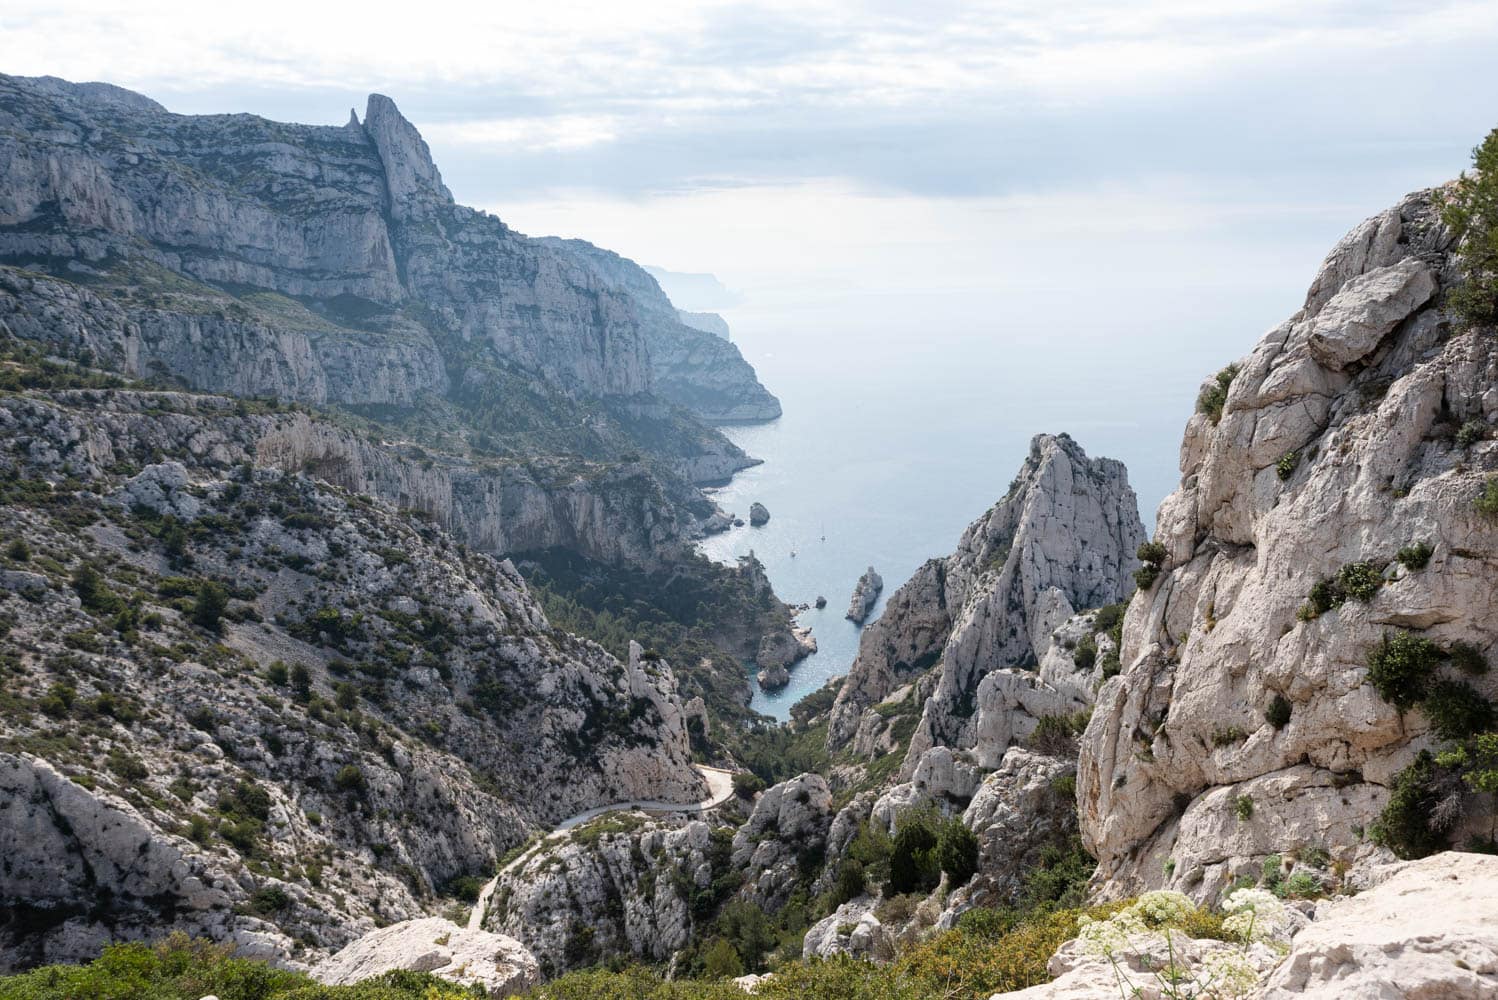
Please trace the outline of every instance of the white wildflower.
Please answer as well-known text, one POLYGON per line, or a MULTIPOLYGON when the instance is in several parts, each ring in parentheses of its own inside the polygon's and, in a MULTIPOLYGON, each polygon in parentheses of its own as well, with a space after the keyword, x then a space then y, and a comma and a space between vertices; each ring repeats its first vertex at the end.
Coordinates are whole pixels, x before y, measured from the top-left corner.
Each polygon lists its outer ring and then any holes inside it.
POLYGON ((1197 908, 1190 898, 1179 892, 1166 890, 1143 893, 1131 907, 1148 928, 1177 927, 1195 912, 1197 908))
POLYGON ((1223 910, 1228 915, 1223 923, 1223 929, 1235 939, 1247 943, 1254 941, 1269 941, 1283 936, 1290 927, 1289 913, 1283 902, 1270 892, 1257 888, 1243 888, 1230 893, 1223 903, 1223 910))
POLYGON ((1259 974, 1242 950, 1226 949, 1216 949, 1203 960, 1206 975, 1205 983, 1209 985, 1212 996, 1225 998, 1244 997, 1256 988, 1259 982, 1259 974))
POLYGON ((1146 932, 1146 928, 1130 907, 1104 920, 1097 920, 1084 916, 1079 919, 1079 937, 1086 953, 1110 957, 1130 949, 1134 939, 1146 932))

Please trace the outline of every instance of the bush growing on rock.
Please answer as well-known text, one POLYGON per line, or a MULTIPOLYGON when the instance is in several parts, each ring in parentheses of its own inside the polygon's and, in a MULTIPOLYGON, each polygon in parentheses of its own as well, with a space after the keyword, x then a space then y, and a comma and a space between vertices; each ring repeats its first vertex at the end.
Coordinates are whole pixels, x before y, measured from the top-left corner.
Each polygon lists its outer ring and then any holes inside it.
POLYGON ((752 799, 754 795, 765 790, 766 786, 764 779, 751 772, 743 772, 733 775, 733 788, 736 795, 744 799, 752 799))
POLYGON ((1418 570, 1425 568, 1433 552, 1433 548, 1423 540, 1399 549, 1396 555, 1396 560, 1407 569, 1418 570))
POLYGON ((1292 715, 1292 707, 1289 701, 1280 693, 1276 693, 1265 711, 1265 719, 1277 730, 1283 729, 1290 722, 1292 715))
POLYGON ((1296 451, 1290 451, 1278 459, 1276 463, 1276 470, 1278 478, 1282 481, 1288 481, 1293 475, 1300 462, 1300 454, 1296 451))
POLYGON ((1452 644, 1448 651, 1452 664, 1463 673, 1474 676, 1486 674, 1490 668, 1483 653, 1474 645, 1464 642, 1457 642, 1452 644))
POLYGON ((1443 740, 1461 740, 1493 727, 1495 713, 1492 704, 1474 688, 1464 681, 1438 680, 1431 685, 1427 694, 1420 704, 1421 711, 1427 716, 1436 735, 1443 740))
POLYGON ((929 810, 909 810, 900 817, 893 843, 889 865, 889 878, 886 888, 886 895, 901 895, 913 892, 927 893, 936 887, 940 873, 940 866, 935 854, 938 838, 934 816, 929 810))
POLYGON ((1372 840, 1405 860, 1422 858, 1448 847, 1447 831, 1456 818, 1451 800, 1460 790, 1452 788, 1449 771, 1439 765, 1429 750, 1422 750, 1414 762, 1398 773, 1392 786, 1388 803, 1369 831, 1372 840))
POLYGON ((1198 397, 1197 406, 1198 411, 1208 416, 1214 425, 1220 422, 1230 385, 1241 369, 1236 363, 1219 370, 1212 383, 1203 388, 1198 397))
POLYGON ((1473 152, 1474 174, 1464 173, 1440 199, 1441 219, 1458 241, 1456 256, 1465 281, 1449 293, 1448 304, 1459 317, 1471 325, 1487 325, 1498 321, 1498 129, 1494 129, 1473 152))
POLYGON ((965 884, 978 872, 979 844, 977 838, 959 817, 952 817, 943 825, 939 835, 936 850, 937 859, 940 869, 949 877, 948 887, 955 888, 965 884))
POLYGON ((1442 655, 1440 648, 1431 640, 1407 631, 1400 631, 1391 635, 1386 633, 1379 644, 1369 653, 1368 664, 1369 680, 1382 698, 1403 711, 1409 710, 1425 697, 1432 675, 1442 655))
POLYGON ((1498 476, 1492 476, 1486 480, 1482 491, 1473 502, 1477 511, 1487 517, 1498 517, 1498 476))
POLYGON ((1336 580, 1336 588, 1345 597, 1367 603, 1376 595, 1384 582, 1376 567, 1367 562, 1356 562, 1344 565, 1339 571, 1336 580))

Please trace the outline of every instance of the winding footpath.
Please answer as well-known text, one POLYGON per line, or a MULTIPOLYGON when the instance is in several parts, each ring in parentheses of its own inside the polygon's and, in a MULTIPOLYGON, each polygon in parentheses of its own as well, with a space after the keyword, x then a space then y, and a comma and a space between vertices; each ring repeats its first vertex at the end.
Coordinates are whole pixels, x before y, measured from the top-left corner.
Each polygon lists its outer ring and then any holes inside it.
POLYGON ((693 765, 708 785, 708 796, 699 802, 687 804, 672 803, 655 800, 635 800, 593 808, 567 818, 505 866, 482 889, 471 913, 467 926, 473 930, 481 929, 483 917, 500 876, 518 866, 545 844, 560 839, 577 826, 610 812, 619 811, 642 811, 655 814, 672 813, 698 813, 707 811, 721 805, 733 796, 733 778, 735 772, 703 765, 693 765))

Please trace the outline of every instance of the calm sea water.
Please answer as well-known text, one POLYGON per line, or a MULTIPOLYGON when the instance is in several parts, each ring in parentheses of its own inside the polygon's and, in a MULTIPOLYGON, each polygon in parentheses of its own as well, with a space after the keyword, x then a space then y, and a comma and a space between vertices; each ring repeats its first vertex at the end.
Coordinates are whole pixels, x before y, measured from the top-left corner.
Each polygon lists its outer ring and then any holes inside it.
POLYGON ((885 579, 883 602, 927 558, 951 553, 964 527, 1001 497, 1026 455, 1034 433, 1068 431, 1088 452, 1124 460, 1150 530, 1158 502, 1175 486, 1180 438, 1201 378, 1250 348, 1280 305, 1272 298, 1236 302, 1220 294, 1176 301, 1176 314, 1160 309, 1111 315, 1106 323, 1089 321, 1084 303, 1070 315, 1071 329, 1059 330, 1054 314, 1014 314, 984 323, 988 305, 954 303, 945 317, 923 308, 923 323, 909 322, 909 303, 854 319, 834 309, 777 315, 774 311, 729 313, 735 340, 783 404, 785 416, 770 424, 726 428, 731 439, 765 462, 714 493, 721 506, 746 518, 751 501, 764 502, 772 516, 767 526, 738 528, 703 543, 707 555, 727 562, 751 550, 763 561, 779 596, 797 605, 825 595, 828 607, 800 615, 818 639, 819 652, 792 669, 792 683, 780 692, 755 694, 756 709, 785 719, 792 704, 848 668, 856 654, 860 629, 843 618, 857 577, 871 564, 885 579))

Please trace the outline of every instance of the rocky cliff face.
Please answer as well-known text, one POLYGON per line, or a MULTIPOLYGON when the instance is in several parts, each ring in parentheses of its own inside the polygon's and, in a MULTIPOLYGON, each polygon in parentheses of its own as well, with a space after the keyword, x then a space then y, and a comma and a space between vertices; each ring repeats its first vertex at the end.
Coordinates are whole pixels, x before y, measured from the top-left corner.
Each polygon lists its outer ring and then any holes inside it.
MULTIPOLYGON (((681 325, 652 279, 624 260, 650 287, 614 283, 567 247, 523 237, 493 217, 455 204, 419 134, 386 97, 371 96, 364 121, 337 128, 280 124, 249 116, 177 116, 116 89, 0 76, 0 323, 18 336, 39 339, 136 377, 169 378, 194 389, 342 407, 382 422, 390 436, 412 437, 445 450, 529 457, 567 453, 616 464, 644 452, 668 495, 681 484, 720 482, 753 460, 675 405, 679 401, 714 418, 758 419, 780 412, 732 346, 681 325), (658 388, 653 381, 651 340, 666 326, 660 358, 709 355, 697 376, 679 369, 658 388)), ((681 512, 711 506, 692 494, 681 512)))
MULTIPOLYGON (((0 573, 3 697, 0 709, 0 966, 90 957, 109 939, 157 936, 174 929, 240 943, 253 954, 307 961, 385 922, 421 916, 442 904, 454 879, 479 877, 530 831, 592 806, 633 798, 693 801, 701 794, 673 676, 664 661, 617 661, 598 647, 551 628, 513 567, 460 545, 428 520, 292 469, 274 466, 293 441, 340 439, 304 414, 267 413, 226 399, 102 388, 8 392, 0 401, 0 530, 8 541, 0 573)), ((374 452, 387 469, 352 466, 347 475, 398 475, 399 461, 374 452)))
MULTIPOLYGON (((1423 710, 1402 711, 1375 691, 1368 668, 1386 637, 1438 653, 1417 671, 1455 677, 1440 658, 1455 650, 1474 670, 1489 660, 1496 633, 1491 584, 1498 557, 1498 529, 1473 503, 1498 465, 1498 445, 1488 439, 1498 408, 1498 351, 1490 331, 1459 330, 1441 310, 1441 292, 1456 278, 1449 237, 1437 219, 1430 192, 1419 192, 1356 228, 1327 256, 1299 312, 1267 334, 1247 357, 1209 382, 1181 447, 1181 486, 1159 509, 1159 580, 1133 598, 1123 632, 1123 675, 1105 684, 1084 741, 1078 788, 1082 827, 1106 894, 1118 895, 1167 884, 1205 899, 1269 854, 1317 849, 1354 868, 1381 855, 1363 836, 1380 814, 1397 772, 1436 740, 1423 710)), ((1480 820, 1481 803, 1470 802, 1466 821, 1449 816, 1443 835, 1457 842, 1480 820)), ((1464 681, 1481 697, 1494 694, 1493 679, 1477 673, 1464 681)))
POLYGON ((568 255, 593 274, 604 287, 629 295, 638 304, 642 317, 641 327, 649 352, 654 392, 695 412, 710 421, 726 423, 771 420, 781 415, 780 402, 759 383, 753 369, 743 358, 737 347, 728 342, 726 323, 712 314, 684 314, 674 308, 653 277, 636 263, 581 240, 546 239, 537 241, 568 255))
MULTIPOLYGON (((966 530, 953 556, 928 562, 888 600, 884 614, 863 632, 858 655, 833 707, 828 744, 837 748, 859 737, 866 744, 885 719, 871 707, 936 668, 919 689, 927 697, 910 748, 909 762, 934 745, 973 747, 983 722, 984 683, 999 701, 1006 696, 988 676, 1004 667, 1031 674, 1053 645, 1053 633, 1078 611, 1112 603, 1129 593, 1137 546, 1145 539, 1123 465, 1110 459, 1090 459, 1070 437, 1042 435, 1035 438, 1029 455, 1006 497, 966 530)), ((1004 676, 1005 683, 1026 685, 1027 678, 1004 676)))

